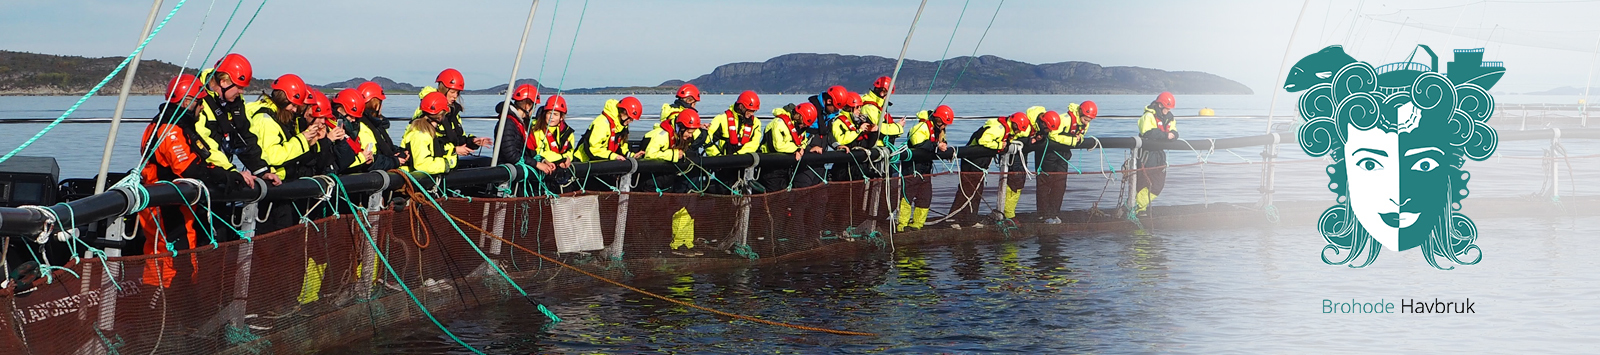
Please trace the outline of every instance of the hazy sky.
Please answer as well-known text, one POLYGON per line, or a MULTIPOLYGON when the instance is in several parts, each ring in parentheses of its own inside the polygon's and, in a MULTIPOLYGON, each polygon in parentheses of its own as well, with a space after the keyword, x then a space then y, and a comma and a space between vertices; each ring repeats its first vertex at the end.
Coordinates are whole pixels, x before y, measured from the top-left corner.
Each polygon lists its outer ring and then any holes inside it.
MULTIPOLYGON (((1584 87, 1600 41, 1600 24, 1590 18, 1600 11, 1600 3, 1585 1, 1504 2, 1500 1, 1126 1, 1086 2, 1012 0, 1004 3, 979 52, 1032 63, 1087 61, 1103 65, 1203 71, 1238 80, 1260 93, 1282 85, 1277 75, 1292 33, 1297 34, 1289 55, 1289 63, 1328 44, 1344 44, 1355 57, 1378 64, 1404 60, 1417 42, 1432 45, 1447 63, 1450 48, 1488 47, 1487 60, 1504 60, 1509 72, 1495 91, 1539 91, 1561 86, 1584 87), (1304 3, 1307 10, 1295 33, 1296 20, 1304 3)), ((761 61, 784 53, 807 52, 897 56, 918 1, 591 1, 574 47, 573 34, 585 5, 581 0, 546 0, 540 4, 519 77, 542 78, 549 86, 559 85, 570 48, 574 48, 564 87, 652 85, 671 79, 690 79, 728 62, 761 61)), ((293 72, 316 84, 379 75, 417 84, 428 83, 441 68, 454 67, 466 72, 469 88, 484 88, 507 80, 530 1, 330 1, 270 0, 234 50, 251 58, 259 76, 293 72)), ((6 1, 0 4, 0 49, 89 56, 123 56, 134 47, 151 2, 132 0, 83 0, 79 1, 6 1)), ((937 60, 949 44, 949 57, 971 54, 999 0, 930 0, 907 54, 910 59, 937 60), (956 28, 964 4, 969 8, 956 28)), ((238 1, 189 0, 149 47, 144 57, 183 64, 194 45, 190 66, 198 65, 238 1)), ((227 48, 261 0, 244 0, 218 51, 227 48)), ((179 1, 166 0, 162 15, 179 1)))

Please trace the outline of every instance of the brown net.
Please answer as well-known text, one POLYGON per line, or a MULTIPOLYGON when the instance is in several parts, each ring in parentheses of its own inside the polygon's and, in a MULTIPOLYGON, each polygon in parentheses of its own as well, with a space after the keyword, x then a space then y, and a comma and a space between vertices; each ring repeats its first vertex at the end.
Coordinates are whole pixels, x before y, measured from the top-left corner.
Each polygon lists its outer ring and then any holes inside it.
MULTIPOLYGON (((1000 225, 952 230, 947 225, 1001 209, 1005 198, 998 188, 1007 175, 967 172, 968 182, 985 181, 970 203, 961 194, 961 173, 944 173, 925 176, 830 183, 804 188, 747 196, 646 193, 582 193, 553 197, 511 198, 438 198, 445 216, 427 200, 415 200, 370 214, 328 217, 255 237, 166 255, 153 255, 75 260, 30 293, 15 295, 0 290, 0 354, 152 353, 177 354, 308 352, 329 344, 343 344, 388 329, 420 329, 465 309, 501 302, 551 303, 555 295, 582 293, 601 282, 533 254, 540 254, 599 276, 624 282, 687 271, 799 258, 850 258, 853 253, 877 252, 898 244, 953 242, 1072 230, 1134 228, 1118 208, 1131 200, 1122 172, 1085 169, 1067 174, 1062 218, 1067 224, 1056 227, 1000 225), (929 230, 892 234, 896 222, 888 211, 899 206, 907 179, 929 179, 932 198, 929 230), (947 212, 966 204, 975 216, 945 219, 947 212), (169 280, 159 271, 174 270, 169 280)), ((1260 222, 1266 211, 1248 206, 1259 199, 1262 173, 1254 162, 1204 162, 1166 167, 1170 183, 1156 204, 1198 207, 1167 207, 1172 222, 1219 223, 1227 213, 1260 222)), ((1320 171, 1325 160, 1288 157, 1280 161, 1279 196, 1285 200, 1320 201, 1284 216, 1313 220, 1332 200, 1320 171)), ((1473 185, 1500 197, 1539 194, 1534 182, 1517 176, 1495 181, 1495 164, 1533 171, 1548 169, 1551 160, 1504 158, 1473 167, 1485 176, 1473 185)), ((1025 179, 1017 211, 1033 212, 1040 176, 1025 179)), ((773 320, 822 326, 819 320, 773 320)), ((1561 193, 1594 194, 1562 185, 1561 193)), ((1025 213, 1017 220, 1037 222, 1025 213)))

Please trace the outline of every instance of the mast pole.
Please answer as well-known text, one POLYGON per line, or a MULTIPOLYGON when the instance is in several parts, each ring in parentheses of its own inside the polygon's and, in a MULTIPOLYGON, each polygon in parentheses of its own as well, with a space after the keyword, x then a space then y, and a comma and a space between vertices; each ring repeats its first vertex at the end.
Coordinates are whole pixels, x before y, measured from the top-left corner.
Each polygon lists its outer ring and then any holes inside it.
MULTIPOLYGON (((516 81, 526 43, 537 8, 540 0, 534 0, 531 5, 529 14, 525 22, 524 29, 515 59, 504 97, 505 107, 499 115, 496 132, 494 139, 498 140, 503 136, 505 129, 505 125, 508 114, 512 106, 510 99, 516 86, 516 81)), ((499 158, 498 154, 491 154, 491 166, 499 164, 499 158)), ((542 83, 536 83, 536 85, 542 85, 542 83)))
MULTIPOLYGON (((128 66, 121 88, 110 126, 110 130, 104 146, 102 158, 96 178, 95 193, 99 194, 105 191, 108 172, 112 153, 125 107, 142 55, 142 50, 135 53, 128 66)), ((139 38, 141 45, 151 30, 164 0, 155 0, 147 17, 147 21, 139 38)))

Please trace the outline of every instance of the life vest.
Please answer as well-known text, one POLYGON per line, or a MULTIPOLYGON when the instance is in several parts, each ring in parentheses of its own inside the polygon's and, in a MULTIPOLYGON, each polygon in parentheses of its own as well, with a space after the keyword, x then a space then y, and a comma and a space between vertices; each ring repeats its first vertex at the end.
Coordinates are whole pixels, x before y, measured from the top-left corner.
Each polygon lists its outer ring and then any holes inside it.
POLYGON ((791 115, 787 114, 783 114, 781 115, 777 115, 782 121, 785 127, 789 129, 791 137, 791 142, 797 145, 804 139, 804 135, 802 129, 796 127, 791 120, 791 115))
MULTIPOLYGON (((558 154, 564 154, 572 148, 570 140, 563 139, 571 134, 572 130, 566 128, 564 121, 560 127, 550 127, 556 132, 554 133, 547 131, 539 132, 544 138, 547 147, 552 151, 558 154)), ((529 139, 530 143, 536 141, 529 139)))
POLYGON ((621 132, 614 131, 617 120, 608 113, 602 111, 602 115, 607 118, 608 130, 609 135, 607 142, 608 151, 614 152, 614 153, 618 151, 625 138, 622 134, 617 134, 621 132))
POLYGON ((518 119, 513 115, 508 115, 508 120, 512 121, 516 126, 519 132, 524 138, 524 144, 526 149, 532 151, 537 151, 538 148, 535 141, 532 136, 532 132, 528 130, 526 125, 523 124, 522 119, 518 119))
POLYGON ((749 143, 755 136, 754 125, 746 126, 738 124, 738 115, 731 110, 726 110, 725 114, 727 118, 726 136, 729 144, 736 147, 749 143))

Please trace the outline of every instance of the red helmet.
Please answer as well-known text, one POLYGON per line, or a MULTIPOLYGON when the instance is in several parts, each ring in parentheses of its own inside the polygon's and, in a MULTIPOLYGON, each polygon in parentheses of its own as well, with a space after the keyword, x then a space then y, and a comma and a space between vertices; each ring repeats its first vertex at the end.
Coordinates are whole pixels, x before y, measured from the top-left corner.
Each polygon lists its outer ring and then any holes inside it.
POLYGON ((837 109, 841 108, 847 99, 846 96, 850 96, 846 88, 842 86, 837 85, 827 88, 826 94, 832 109, 837 109))
POLYGON ((1155 101, 1167 109, 1171 109, 1175 108, 1175 98, 1172 93, 1168 92, 1161 92, 1155 101))
POLYGON ((560 112, 564 114, 568 113, 567 103, 563 96, 555 95, 549 97, 543 107, 544 110, 560 112))
POLYGON ((518 101, 529 100, 536 104, 539 102, 538 97, 539 95, 538 90, 534 85, 528 84, 521 84, 515 88, 511 96, 512 101, 518 101))
POLYGON ((807 101, 796 106, 795 111, 800 117, 799 126, 810 126, 816 121, 818 114, 816 107, 807 101))
POLYGON ((308 90, 309 102, 307 116, 314 118, 334 118, 331 101, 326 95, 319 91, 314 90, 308 90))
POLYGON ((676 115, 673 121, 674 124, 689 129, 697 129, 701 128, 701 121, 698 111, 692 108, 685 108, 676 115))
POLYGON ((642 104, 637 98, 630 96, 624 98, 618 102, 617 107, 629 120, 636 120, 640 118, 642 114, 642 104))
POLYGON ((755 111, 760 109, 760 100, 758 95, 753 91, 748 90, 741 93, 737 98, 735 104, 736 107, 741 107, 747 110, 755 111))
POLYGON ((371 99, 376 98, 380 100, 386 100, 386 96, 383 89, 380 84, 369 81, 361 84, 356 88, 360 92, 362 99, 362 103, 369 102, 371 99))
POLYGON ((422 98, 419 107, 420 110, 428 114, 439 114, 449 110, 449 104, 448 100, 444 94, 439 92, 431 92, 422 98))
POLYGON ((252 67, 248 60, 240 54, 233 53, 225 56, 216 63, 214 70, 215 73, 227 73, 235 86, 248 87, 252 79, 252 67))
POLYGON ((875 80, 873 86, 874 89, 881 89, 888 90, 892 82, 892 78, 888 76, 881 76, 875 80))
POLYGON ((284 74, 274 81, 270 88, 274 90, 283 91, 288 102, 295 105, 307 105, 309 102, 309 86, 298 76, 294 74, 284 74))
POLYGON ((953 123, 954 115, 952 108, 946 105, 940 105, 933 111, 932 116, 934 118, 943 125, 947 126, 953 123))
POLYGON ((1079 107, 1080 115, 1089 119, 1093 119, 1097 117, 1098 112, 1097 105, 1092 101, 1084 101, 1079 107))
POLYGON ((1043 125, 1044 128, 1048 130, 1053 131, 1059 128, 1061 124, 1061 116, 1055 111, 1047 111, 1040 115, 1039 120, 1043 125))
POLYGON ((458 70, 451 68, 447 68, 440 73, 437 77, 436 80, 442 87, 460 91, 460 90, 464 90, 464 77, 458 70))
POLYGON ((846 103, 842 106, 845 108, 856 108, 862 106, 863 102, 859 94, 854 92, 847 92, 844 97, 842 102, 846 103))
POLYGON ((675 95, 678 98, 692 98, 697 101, 701 101, 701 93, 697 86, 689 83, 685 83, 678 88, 675 95))
POLYGON ((1020 132, 1029 125, 1027 115, 1021 112, 1017 112, 1012 114, 1002 122, 1006 123, 1013 132, 1020 132))
POLYGON ((339 105, 345 114, 352 117, 361 117, 365 108, 364 95, 356 89, 346 88, 337 93, 331 102, 339 105))
POLYGON ((192 97, 197 98, 203 98, 207 96, 206 91, 201 89, 199 80, 194 75, 186 74, 182 74, 173 78, 167 86, 166 97, 168 102, 173 103, 179 102, 186 98, 192 97))

